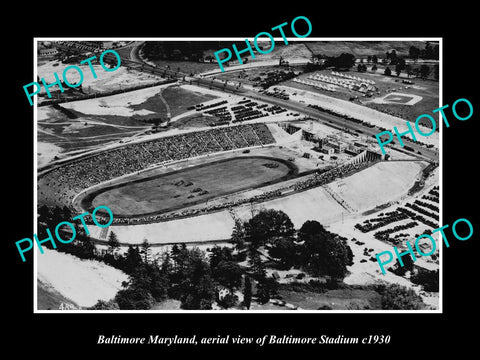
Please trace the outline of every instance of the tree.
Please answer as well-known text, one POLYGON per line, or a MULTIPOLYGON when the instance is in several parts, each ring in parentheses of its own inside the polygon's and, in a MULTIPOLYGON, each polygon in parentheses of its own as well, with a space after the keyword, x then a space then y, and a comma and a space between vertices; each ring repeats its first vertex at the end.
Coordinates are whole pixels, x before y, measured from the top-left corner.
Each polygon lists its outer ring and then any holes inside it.
POLYGON ((42 205, 42 206, 38 208, 38 221, 41 222, 47 222, 49 218, 50 219, 52 215, 49 207, 45 205, 42 205))
POLYGON ((184 309, 189 309, 204 310, 212 308, 212 304, 215 299, 215 290, 213 281, 211 275, 209 264, 204 260, 199 252, 193 250, 189 253, 190 259, 190 263, 187 269, 186 277, 181 284, 181 294, 180 298, 181 302, 181 307, 184 309))
POLYGON ((401 266, 399 260, 397 259, 394 267, 390 268, 393 273, 399 276, 403 276, 405 275, 407 271, 413 271, 414 267, 414 262, 411 256, 406 256, 402 259, 403 265, 404 266, 401 266))
POLYGON ((413 290, 397 284, 392 284, 387 286, 385 285, 378 285, 377 290, 381 295, 381 303, 382 309, 387 310, 418 310, 423 308, 424 304, 420 296, 416 294, 413 290))
POLYGON ((236 288, 240 287, 243 273, 242 269, 235 261, 231 261, 221 260, 216 267, 212 269, 212 276, 215 281, 232 291, 236 288))
POLYGON ((354 65, 355 61, 355 57, 353 54, 345 53, 340 54, 335 60, 335 67, 338 69, 349 69, 354 65))
POLYGON ((297 248, 292 239, 282 238, 277 240, 273 246, 269 250, 269 255, 280 260, 281 267, 286 270, 290 269, 297 261, 297 248))
POLYGON ((420 70, 420 72, 422 79, 426 79, 429 75, 431 71, 429 66, 424 64, 425 65, 421 65, 420 70))
POLYGON ((376 64, 374 64, 371 69, 372 71, 376 71, 378 69, 376 64))
POLYGON ((238 296, 234 294, 230 293, 226 293, 222 298, 217 301, 220 306, 225 309, 231 308, 232 307, 236 305, 238 301, 238 296))
POLYGON ((248 222, 244 224, 245 232, 245 238, 255 247, 257 247, 269 243, 273 244, 276 239, 284 237, 292 237, 295 231, 294 226, 287 214, 282 211, 270 209, 268 210, 263 210, 253 217, 248 222))
POLYGON ((410 46, 409 51, 409 58, 410 58, 416 61, 419 57, 420 55, 420 49, 414 46, 410 46))
POLYGON ((266 268, 259 254, 256 249, 251 248, 249 252, 249 258, 248 263, 250 272, 252 276, 255 280, 260 281, 266 278, 266 268))
POLYGON ((310 236, 321 233, 322 234, 326 234, 328 233, 323 226, 318 221, 312 220, 306 220, 299 230, 297 234, 299 240, 301 241, 305 241, 310 236))
POLYGON ((395 70, 398 78, 399 74, 400 76, 401 70, 402 72, 405 68, 406 64, 404 59, 398 59, 398 60, 395 66, 395 70))
POLYGON ((426 59, 433 59, 435 58, 434 54, 434 50, 430 43, 430 42, 427 41, 425 47, 425 48, 423 52, 423 58, 426 59))
MULTIPOLYGON (((397 50, 393 49, 390 54, 389 57, 391 66, 392 65, 396 65, 398 61, 397 54, 396 55, 396 51, 397 50)), ((388 55, 388 52, 387 53, 388 55)))
POLYGON ((120 248, 120 244, 116 235, 113 231, 111 231, 108 238, 107 245, 108 243, 108 248, 107 252, 112 255, 116 251, 120 248))
POLYGON ((352 54, 347 53, 343 53, 336 57, 328 57, 325 61, 324 66, 327 67, 334 67, 337 69, 345 69, 343 70, 349 69, 354 65, 355 61, 355 56, 352 54))
POLYGON ((152 269, 150 276, 151 280, 151 284, 150 289, 152 295, 156 301, 160 301, 165 300, 168 296, 168 292, 170 285, 168 277, 168 274, 164 272, 157 267, 152 269))
POLYGON ((154 302, 153 296, 151 295, 149 291, 143 288, 132 288, 128 287, 128 288, 120 290, 115 297, 115 301, 118 305, 120 309, 133 310, 148 310, 153 306, 154 302))
POLYGON ((388 67, 386 67, 384 73, 384 75, 389 76, 391 76, 391 69, 388 67))
POLYGON ((434 66, 434 73, 433 71, 434 78, 435 80, 439 80, 439 66, 440 65, 436 64, 434 66))
POLYGON ((410 278, 413 283, 416 284, 422 285, 424 291, 433 292, 439 292, 439 270, 432 271, 424 270, 419 270, 417 274, 414 275, 410 278))
POLYGON ((372 57, 372 61, 375 65, 376 64, 378 63, 378 59, 377 55, 373 55, 372 57))
POLYGON ((244 285, 243 296, 244 297, 243 302, 243 306, 247 308, 248 309, 250 309, 251 302, 252 296, 252 286, 250 278, 248 275, 245 275, 244 285))
POLYGON ((257 283, 257 287, 256 296, 259 303, 262 304, 267 303, 271 298, 273 296, 277 293, 278 285, 276 281, 272 278, 265 278, 264 280, 260 281, 257 283))
POLYGON ((90 236, 82 234, 79 234, 80 230, 78 232, 77 230, 76 244, 74 247, 74 252, 73 254, 78 257, 84 259, 91 259, 95 257, 96 253, 96 248, 90 236))
POLYGON ((111 301, 113 300, 107 302, 102 300, 98 300, 96 304, 91 307, 87 308, 90 310, 119 310, 120 308, 118 304, 114 301, 111 301))
POLYGON ((316 221, 306 221, 299 230, 298 235, 298 239, 303 242, 300 249, 302 262, 306 270, 314 276, 322 276, 327 275, 336 278, 343 278, 347 272, 346 266, 353 265, 353 254, 350 248, 346 243, 346 239, 327 231, 321 224, 316 221))
POLYGON ((406 64, 405 69, 406 72, 409 79, 413 74, 413 70, 411 65, 410 64, 406 64))
POLYGON ((154 117, 152 121, 155 127, 158 127, 160 124, 162 120, 160 117, 154 117))
POLYGON ((140 252, 144 263, 147 264, 151 262, 151 246, 148 241, 147 239, 144 239, 141 246, 141 250, 140 252))
POLYGON ((367 70, 367 68, 365 64, 359 63, 357 66, 357 71, 359 72, 363 72, 367 70))
POLYGON ((249 266, 249 273, 252 278, 256 281, 256 296, 258 301, 262 304, 268 302, 271 296, 275 294, 277 289, 277 285, 276 281, 272 278, 267 278, 267 274, 265 265, 261 258, 259 253, 255 248, 251 247, 249 250, 249 258, 248 262, 249 266))
POLYGON ((232 249, 227 247, 221 247, 217 245, 215 245, 210 251, 210 256, 209 258, 210 266, 212 270, 216 268, 220 262, 225 261, 232 261, 233 259, 232 249))
POLYGON ((211 309, 213 301, 215 300, 215 285, 212 276, 209 262, 206 259, 205 253, 197 248, 191 249, 187 249, 184 243, 180 247, 174 245, 170 253, 171 267, 163 262, 162 267, 167 267, 171 269, 168 276, 170 285, 169 294, 172 298, 180 299, 182 309, 211 309))
POLYGON ((129 246, 125 255, 124 256, 124 269, 125 273, 130 274, 134 272, 136 268, 138 268, 142 263, 142 259, 138 246, 132 247, 134 246, 130 245, 129 246))
POLYGON ((231 241, 235 246, 235 248, 239 251, 243 250, 245 247, 245 232, 244 227, 242 222, 235 218, 235 222, 233 230, 232 229, 231 241))

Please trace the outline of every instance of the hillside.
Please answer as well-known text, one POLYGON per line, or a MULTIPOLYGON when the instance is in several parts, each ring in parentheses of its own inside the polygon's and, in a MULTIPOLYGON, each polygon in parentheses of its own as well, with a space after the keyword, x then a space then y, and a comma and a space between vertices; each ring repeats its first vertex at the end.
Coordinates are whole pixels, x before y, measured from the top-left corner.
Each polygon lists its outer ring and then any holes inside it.
POLYGON ((93 306, 99 299, 107 301, 113 298, 121 287, 122 282, 128 280, 128 276, 121 271, 98 261, 90 260, 82 260, 69 254, 62 253, 52 250, 44 249, 45 253, 38 255, 38 262, 37 266, 38 278, 38 295, 37 302, 39 310, 55 309, 63 302, 78 307, 88 307, 93 306))
POLYGON ((305 42, 306 46, 316 55, 337 56, 343 53, 351 53, 357 56, 361 56, 365 57, 369 55, 376 55, 384 58, 386 52, 395 49, 397 55, 408 55, 410 46, 415 46, 418 48, 423 49, 425 46, 424 42, 420 41, 316 41, 314 42, 305 42))

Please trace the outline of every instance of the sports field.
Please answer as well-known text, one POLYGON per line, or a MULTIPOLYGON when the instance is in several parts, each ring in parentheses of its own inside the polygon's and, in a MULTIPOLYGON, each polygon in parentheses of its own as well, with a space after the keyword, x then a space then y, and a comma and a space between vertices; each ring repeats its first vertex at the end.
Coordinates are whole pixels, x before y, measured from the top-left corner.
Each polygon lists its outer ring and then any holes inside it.
POLYGON ((103 188, 89 194, 82 200, 82 208, 89 209, 101 205, 106 205, 111 209, 116 217, 133 217, 157 214, 180 209, 184 207, 204 202, 214 198, 239 191, 267 185, 293 177, 298 171, 296 166, 285 160, 268 157, 254 157, 250 156, 226 159, 207 163, 149 177, 138 179, 129 183, 118 184, 103 188))

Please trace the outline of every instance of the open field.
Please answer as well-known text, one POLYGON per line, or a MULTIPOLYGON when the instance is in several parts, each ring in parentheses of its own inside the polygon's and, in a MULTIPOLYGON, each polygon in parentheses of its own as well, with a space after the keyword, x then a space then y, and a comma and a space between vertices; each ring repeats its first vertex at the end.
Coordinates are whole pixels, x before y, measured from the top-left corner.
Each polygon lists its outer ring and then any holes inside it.
MULTIPOLYGON (((87 64, 79 65, 83 72, 84 77, 82 85, 82 91, 86 94, 106 92, 119 89, 126 89, 130 87, 147 84, 152 84, 163 79, 156 75, 144 73, 121 66, 113 72, 107 72, 98 63, 92 63, 97 78, 94 78, 92 72, 87 64)), ((55 60, 46 62, 41 64, 37 67, 39 77, 44 78, 47 83, 53 82, 54 78, 53 73, 56 72, 60 77, 65 68, 72 64, 65 64, 55 60)), ((79 73, 75 71, 69 71, 67 74, 68 81, 73 84, 77 83, 80 79, 79 73)), ((42 99, 49 100, 43 87, 39 93, 43 95, 42 99)), ((57 87, 51 89, 54 90, 59 88, 57 87)))
POLYGON ((309 49, 316 55, 322 54, 328 56, 337 56, 343 53, 351 53, 360 57, 365 57, 369 55, 376 55, 384 58, 387 51, 396 50, 398 56, 403 56, 408 55, 410 46, 415 46, 422 49, 425 47, 424 42, 420 41, 395 41, 319 41, 305 42, 309 49))
MULTIPOLYGON (((56 107, 52 106, 39 107, 37 115, 38 119, 38 142, 53 145, 51 146, 42 146, 38 163, 45 164, 56 156, 62 157, 73 151, 98 147, 104 144, 130 137, 152 128, 151 119, 156 118, 167 119, 167 110, 165 104, 160 98, 160 93, 167 102, 173 116, 186 112, 188 107, 217 98, 212 92, 202 93, 194 87, 187 88, 169 85, 158 86, 96 99, 92 99, 63 103, 56 107)), ((182 126, 185 122, 189 124, 200 124, 204 127, 209 124, 190 118, 171 127, 183 129, 188 127, 182 126)))
MULTIPOLYGON (((427 113, 432 115, 431 111, 439 107, 439 81, 423 80, 419 78, 411 78, 412 84, 403 84, 401 79, 394 76, 386 76, 381 73, 368 71, 366 72, 349 71, 341 73, 368 80, 374 81, 377 90, 372 98, 364 97, 361 92, 342 87, 338 87, 336 92, 327 91, 319 88, 289 80, 281 83, 281 84, 295 89, 308 91, 339 99, 348 101, 353 97, 359 97, 355 101, 382 112, 407 120, 414 122, 418 116, 427 113), (421 99, 411 106, 399 103, 378 104, 376 99, 386 97, 397 92, 410 96, 421 99)), ((307 80, 313 74, 332 76, 332 70, 321 70, 314 73, 302 74, 296 78, 303 80, 307 80)), ((419 124, 429 124, 429 122, 422 119, 419 124)), ((439 117, 434 115, 434 119, 439 117)))
POLYGON ((321 187, 317 187, 312 189, 294 194, 290 196, 280 198, 264 202, 260 204, 252 205, 246 205, 235 208, 234 211, 239 218, 245 221, 249 219, 252 215, 252 211, 256 212, 262 209, 272 209, 284 211, 290 218, 297 229, 307 220, 316 220, 323 224, 327 224, 341 220, 342 214, 347 212, 321 187))
POLYGON ((168 221, 149 224, 118 226, 111 226, 109 229, 117 234, 119 241, 134 244, 141 244, 144 239, 148 239, 149 243, 154 244, 158 244, 190 242, 204 242, 230 238, 234 224, 234 220, 227 210, 204 215, 179 219, 168 221))
POLYGON ((421 171, 426 165, 426 163, 417 161, 408 162, 402 161, 400 162, 382 162, 355 174, 347 178, 336 181, 326 186, 332 191, 341 199, 345 201, 354 211, 359 211, 368 209, 384 203, 394 201, 405 195, 419 176, 421 171), (369 183, 369 187, 364 185, 369 183))
MULTIPOLYGON (((244 85, 253 86, 256 82, 254 79, 260 76, 262 76, 271 71, 279 70, 280 69, 277 64, 271 66, 253 67, 247 67, 243 69, 241 68, 237 71, 230 71, 218 74, 215 75, 215 78, 223 81, 226 80, 230 82, 239 82, 244 85)), ((285 70, 285 68, 281 70, 285 70)))
MULTIPOLYGON (((181 86, 173 86, 171 85, 161 90, 162 96, 168 104, 171 112, 172 117, 187 111, 188 107, 217 98, 210 94, 205 94, 188 90, 181 86)), ((150 97, 140 104, 136 104, 132 106, 132 109, 149 111, 166 118, 166 108, 164 103, 159 99, 160 92, 154 96, 150 97)))
POLYGON ((337 180, 330 184, 294 194, 289 196, 267 201, 257 205, 239 207, 234 210, 240 219, 248 219, 251 214, 252 209, 258 210, 263 208, 281 210, 288 214, 297 229, 307 220, 316 220, 325 225, 341 222, 353 213, 369 209, 381 204, 392 202, 399 199, 406 194, 408 190, 414 183, 421 169, 421 165, 417 162, 382 162, 346 178, 337 180))
MULTIPOLYGON (((119 254, 126 254, 130 245, 141 245, 146 239, 151 246, 152 260, 171 250, 174 244, 185 243, 190 249, 196 247, 210 256, 215 245, 234 248, 231 238, 235 223, 247 221, 266 208, 286 212, 297 231, 307 220, 316 220, 329 231, 342 237, 355 255, 345 277, 335 287, 328 277, 316 276, 307 266, 281 267, 267 246, 257 249, 266 267, 266 276, 278 281, 280 298, 263 305, 253 302, 252 309, 261 310, 323 309, 340 310, 381 309, 381 295, 375 291, 375 284, 399 284, 414 290, 432 309, 439 306, 439 293, 426 293, 421 286, 413 284, 410 273, 382 273, 374 255, 396 246, 403 251, 405 243, 441 223, 438 189, 441 174, 438 166, 439 133, 417 139, 438 149, 389 149, 390 157, 382 158, 374 135, 375 127, 405 129, 405 123, 439 106, 439 82, 410 78, 413 84, 401 83, 407 77, 383 76, 383 70, 361 72, 349 71, 332 75, 331 70, 301 74, 313 54, 335 56, 345 51, 363 57, 375 54, 381 57, 394 48, 400 56, 407 54, 410 46, 425 47, 423 42, 384 42, 347 41, 325 42, 295 41, 284 47, 277 41, 275 51, 241 65, 232 63, 234 71, 218 74, 218 64, 160 60, 155 63, 188 73, 201 73, 206 82, 213 79, 245 84, 244 90, 228 93, 226 87, 186 85, 190 79, 120 94, 38 108, 37 164, 43 166, 37 175, 37 211, 47 218, 67 209, 76 215, 104 204, 113 210, 114 222, 107 228, 88 226, 97 258, 101 259, 107 249, 109 236, 115 233, 121 245, 119 254), (270 85, 283 77, 267 73, 272 70, 300 73, 297 77, 305 79, 316 73, 340 78, 345 74, 370 80, 355 79, 355 87, 320 75, 315 81, 336 84, 338 91, 334 92, 290 80, 277 83, 264 92, 252 88, 256 77, 271 77, 270 85), (281 55, 292 67, 276 65, 281 55), (154 129, 153 122, 162 123, 154 129)), ((99 300, 112 300, 128 275, 96 261, 84 261, 67 254, 49 250, 38 256, 38 308, 55 310, 63 302, 79 307, 90 307, 99 300)), ((121 67, 117 75, 99 70, 109 76, 95 80, 85 79, 85 91, 107 91, 108 87, 136 86, 135 72, 121 67)), ((441 268, 438 246, 436 255, 417 259, 415 268, 432 271, 441 268)), ((156 303, 152 310, 180 309, 178 299, 156 303)), ((69 64, 53 66, 46 61, 41 71, 59 71, 69 64)), ((234 258, 248 274, 252 269, 248 259, 234 258)), ((139 74, 139 84, 154 80, 146 74, 139 74)), ((234 291, 242 301, 242 285, 234 291)), ((120 51, 128 58, 131 51, 128 47, 120 51)), ((213 301, 213 310, 221 306, 213 301)), ((40 218, 39 225, 49 223, 40 218)))
POLYGON ((37 309, 42 310, 58 310, 62 304, 67 305, 67 304, 76 308, 80 308, 79 305, 64 296, 52 286, 43 283, 42 281, 38 280, 37 283, 37 309))
POLYGON ((316 310, 323 307, 333 310, 341 310, 350 309, 354 310, 361 309, 381 309, 381 296, 376 291, 367 289, 354 289, 342 289, 328 290, 322 293, 320 293, 309 291, 303 291, 299 292, 286 290, 280 290, 279 293, 281 297, 284 301, 300 308, 303 310, 316 310))
POLYGON ((90 260, 82 260, 71 255, 48 249, 44 249, 44 254, 38 254, 37 262, 38 278, 47 288, 51 286, 64 297, 71 300, 80 306, 93 306, 99 299, 107 301, 113 298, 118 290, 120 290, 122 281, 127 281, 128 276, 121 271, 98 261, 90 260))
POLYGON ((222 160, 153 177, 139 180, 130 183, 117 185, 99 190, 84 198, 81 206, 86 209, 100 205, 106 205, 111 209, 116 217, 144 216, 179 209, 189 205, 201 202, 241 190, 263 186, 270 183, 282 180, 294 175, 296 168, 293 164, 272 158, 252 157, 239 157, 234 159, 222 160))
POLYGON ((216 63, 202 62, 181 61, 165 60, 155 60, 147 62, 163 67, 169 66, 171 70, 175 71, 179 71, 183 73, 189 74, 193 74, 193 75, 201 73, 212 70, 218 69, 218 65, 216 63))
MULTIPOLYGON (((281 90, 290 95, 290 99, 299 102, 307 104, 316 105, 339 114, 346 115, 378 127, 385 128, 392 131, 394 126, 400 130, 406 128, 405 123, 405 119, 378 111, 362 105, 309 90, 302 90, 281 85, 276 87, 281 90)), ((430 144, 439 147, 439 133, 436 132, 427 137, 422 137, 418 140, 426 144, 430 144)), ((422 132, 428 133, 432 130, 422 125, 418 125, 422 132)), ((414 106, 398 105, 408 109, 417 108, 414 106)), ((388 106, 393 106, 389 104, 388 106)), ((422 102, 417 103, 421 104, 422 102)))

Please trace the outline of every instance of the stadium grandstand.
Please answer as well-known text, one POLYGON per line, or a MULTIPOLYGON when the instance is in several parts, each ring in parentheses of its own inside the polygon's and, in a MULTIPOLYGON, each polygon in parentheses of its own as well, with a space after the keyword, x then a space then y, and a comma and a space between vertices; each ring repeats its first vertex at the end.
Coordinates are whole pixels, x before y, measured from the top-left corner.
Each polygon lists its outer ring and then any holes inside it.
POLYGON ((270 144, 276 142, 265 124, 243 124, 238 126, 218 127, 196 132, 192 132, 165 137, 143 142, 135 143, 74 160, 51 169, 39 176, 38 194, 41 203, 60 206, 70 206, 74 197, 80 192, 90 187, 115 178, 142 170, 151 166, 224 151, 270 144))

